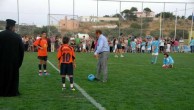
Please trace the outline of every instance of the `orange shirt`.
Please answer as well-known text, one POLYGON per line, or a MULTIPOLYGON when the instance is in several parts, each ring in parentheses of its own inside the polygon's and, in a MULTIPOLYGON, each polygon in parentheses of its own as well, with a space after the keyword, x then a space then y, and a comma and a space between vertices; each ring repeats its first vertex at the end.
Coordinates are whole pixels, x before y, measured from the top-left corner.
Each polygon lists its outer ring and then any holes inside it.
POLYGON ((57 57, 61 64, 62 63, 67 63, 68 64, 73 62, 75 58, 75 55, 73 47, 72 47, 67 44, 63 44, 60 48, 59 46, 57 57))
POLYGON ((47 56, 47 46, 48 48, 47 39, 45 38, 39 38, 41 39, 37 39, 34 43, 35 46, 39 46, 43 48, 42 49, 38 48, 38 56, 47 56))

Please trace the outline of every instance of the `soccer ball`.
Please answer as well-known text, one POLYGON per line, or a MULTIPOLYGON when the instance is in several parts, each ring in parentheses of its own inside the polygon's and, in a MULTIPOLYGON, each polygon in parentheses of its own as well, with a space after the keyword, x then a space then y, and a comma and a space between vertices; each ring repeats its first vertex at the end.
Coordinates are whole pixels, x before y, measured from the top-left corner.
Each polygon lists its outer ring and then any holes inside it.
POLYGON ((95 77, 93 74, 89 74, 88 76, 88 80, 91 81, 92 81, 96 78, 95 77))

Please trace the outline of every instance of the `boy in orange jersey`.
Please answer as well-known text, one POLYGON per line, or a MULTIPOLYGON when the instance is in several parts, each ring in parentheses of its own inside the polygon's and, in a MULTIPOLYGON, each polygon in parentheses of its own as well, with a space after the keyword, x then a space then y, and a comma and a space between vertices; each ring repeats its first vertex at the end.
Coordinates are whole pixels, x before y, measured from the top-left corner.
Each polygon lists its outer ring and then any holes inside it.
POLYGON ((39 66, 38 64, 39 70, 39 75, 42 76, 42 66, 43 64, 44 74, 47 75, 48 75, 46 68, 47 67, 46 62, 47 64, 47 46, 48 46, 46 37, 46 33, 47 32, 43 31, 41 33, 41 38, 37 39, 34 43, 34 47, 35 45, 38 49, 38 58, 40 61, 39 66))
POLYGON ((69 39, 68 37, 64 37, 63 40, 63 45, 61 45, 61 46, 58 50, 57 59, 58 57, 59 63, 60 72, 62 79, 62 83, 63 85, 62 90, 65 90, 66 89, 65 82, 66 75, 70 76, 69 77, 71 90, 75 91, 73 90, 75 90, 73 84, 73 70, 76 66, 75 61, 75 55, 73 47, 72 47, 67 43, 69 43, 69 39))

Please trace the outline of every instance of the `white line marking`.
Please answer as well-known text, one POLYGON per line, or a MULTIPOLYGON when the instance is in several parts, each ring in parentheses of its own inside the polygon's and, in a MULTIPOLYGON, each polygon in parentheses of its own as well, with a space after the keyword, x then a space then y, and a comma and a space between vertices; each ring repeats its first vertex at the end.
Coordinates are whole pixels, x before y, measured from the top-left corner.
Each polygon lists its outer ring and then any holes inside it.
MULTIPOLYGON (((74 82, 74 86, 81 92, 83 96, 85 96, 86 99, 91 102, 94 106, 100 110, 107 110, 103 107, 101 107, 103 106, 99 103, 92 97, 82 88, 77 84, 74 82)), ((60 72, 58 68, 56 67, 48 60, 47 62, 56 70, 59 72, 60 72)), ((67 80, 69 80, 68 77, 67 80)))

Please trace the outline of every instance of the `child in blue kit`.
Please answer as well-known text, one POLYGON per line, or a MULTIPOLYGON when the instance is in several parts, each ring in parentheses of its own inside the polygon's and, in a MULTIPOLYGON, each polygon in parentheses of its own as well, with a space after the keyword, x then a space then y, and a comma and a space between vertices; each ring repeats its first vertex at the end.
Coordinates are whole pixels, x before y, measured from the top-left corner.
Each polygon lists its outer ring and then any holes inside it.
POLYGON ((172 57, 167 54, 169 53, 164 53, 163 66, 161 67, 166 68, 173 68, 174 61, 172 57))

